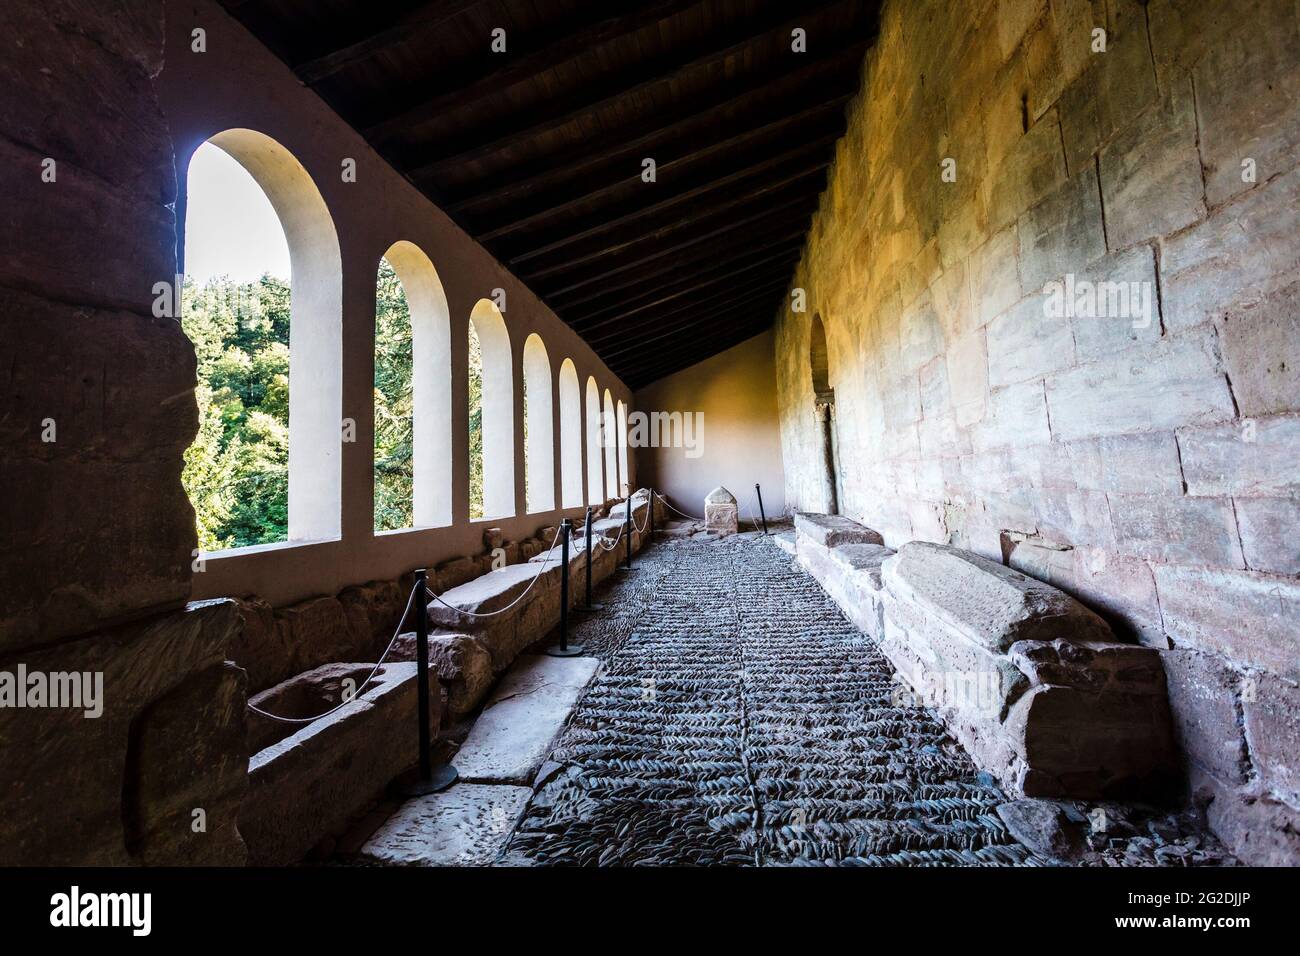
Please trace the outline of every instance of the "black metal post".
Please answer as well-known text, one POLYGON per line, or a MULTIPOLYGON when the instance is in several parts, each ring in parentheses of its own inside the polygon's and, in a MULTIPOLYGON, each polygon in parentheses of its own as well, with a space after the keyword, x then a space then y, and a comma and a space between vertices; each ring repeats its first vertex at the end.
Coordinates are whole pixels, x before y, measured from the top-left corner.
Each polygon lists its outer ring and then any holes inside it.
POLYGON ((415 783, 405 791, 408 796, 415 796, 438 792, 448 787, 458 779, 458 771, 449 764, 444 764, 435 769, 432 763, 432 744, 429 714, 430 696, 428 657, 428 609, 429 595, 426 569, 416 569, 415 574, 414 594, 417 667, 417 693, 419 754, 418 777, 415 783))
POLYGON ((581 646, 569 646, 567 639, 567 631, 569 600, 569 548, 573 527, 570 519, 564 518, 560 527, 561 549, 561 598, 558 646, 547 651, 548 655, 558 657, 569 657, 578 656, 583 650, 581 646))
POLYGON ((654 532, 654 507, 655 493, 652 488, 649 491, 649 509, 647 521, 647 535, 648 539, 652 539, 654 532))
POLYGON ((586 509, 585 522, 585 575, 586 579, 585 586, 585 603, 575 609, 582 612, 592 612, 602 610, 604 605, 594 604, 592 598, 592 565, 594 560, 592 535, 593 515, 593 510, 590 506, 586 509))
POLYGON ((417 651, 417 696, 419 739, 419 780, 427 784, 432 779, 431 747, 432 743, 429 716, 430 694, 428 664, 428 616, 427 569, 418 569, 415 573, 415 619, 417 651))
POLYGON ((625 500, 625 512, 626 564, 623 570, 628 571, 633 571, 632 560, 633 543, 632 538, 634 524, 632 518, 632 496, 629 494, 625 500))
POLYGON ((755 485, 762 524, 763 532, 764 536, 768 534, 768 530, 763 503, 761 495, 761 487, 757 482, 755 485))

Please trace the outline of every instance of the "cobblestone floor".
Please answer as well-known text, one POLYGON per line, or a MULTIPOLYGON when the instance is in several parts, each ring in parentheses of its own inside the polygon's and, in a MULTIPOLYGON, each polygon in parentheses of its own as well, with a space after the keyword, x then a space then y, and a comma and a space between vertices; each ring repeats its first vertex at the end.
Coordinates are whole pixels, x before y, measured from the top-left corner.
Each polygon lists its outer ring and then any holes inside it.
MULTIPOLYGON (((791 558, 768 540, 744 534, 721 542, 684 539, 658 542, 636 558, 636 571, 613 579, 596 593, 607 609, 577 620, 570 639, 605 661, 539 777, 540 784, 506 851, 508 859, 560 865, 1042 865, 1048 862, 1014 840, 995 811, 1008 798, 989 775, 981 773, 928 709, 897 705, 892 669, 869 640, 852 627, 811 577, 791 568, 791 558)), ((1095 865, 1221 863, 1223 854, 1189 819, 1167 814, 1148 830, 1143 813, 1108 804, 1111 833, 1089 835, 1085 862, 1095 865)))
POLYGON ((999 864, 1032 862, 1031 854, 1008 835, 994 811, 1006 798, 967 758, 928 711, 891 705, 892 673, 886 661, 839 613, 812 578, 791 572, 789 556, 764 540, 746 534, 723 542, 676 541, 658 544, 637 560, 638 568, 601 594, 608 610, 578 622, 573 638, 607 665, 583 698, 552 758, 550 781, 539 790, 510 846, 539 862, 589 864, 762 864, 836 861, 869 865, 942 863, 999 864))

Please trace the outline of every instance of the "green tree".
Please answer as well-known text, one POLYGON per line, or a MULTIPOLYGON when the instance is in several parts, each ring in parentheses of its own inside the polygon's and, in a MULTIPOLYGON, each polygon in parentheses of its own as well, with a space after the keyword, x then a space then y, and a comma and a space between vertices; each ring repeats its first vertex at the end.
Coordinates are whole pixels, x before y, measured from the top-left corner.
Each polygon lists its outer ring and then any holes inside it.
POLYGON ((387 260, 382 260, 378 275, 375 341, 374 392, 375 435, 374 462, 374 528, 379 531, 412 527, 413 521, 413 367, 412 330, 408 304, 399 279, 387 260))
POLYGON ((200 548, 211 551, 287 540, 289 390, 289 286, 284 280, 266 275, 254 282, 237 284, 224 277, 214 278, 200 289, 187 280, 183 292, 182 328, 194 345, 198 364, 196 392, 200 423, 198 435, 183 457, 183 482, 194 508, 200 548))

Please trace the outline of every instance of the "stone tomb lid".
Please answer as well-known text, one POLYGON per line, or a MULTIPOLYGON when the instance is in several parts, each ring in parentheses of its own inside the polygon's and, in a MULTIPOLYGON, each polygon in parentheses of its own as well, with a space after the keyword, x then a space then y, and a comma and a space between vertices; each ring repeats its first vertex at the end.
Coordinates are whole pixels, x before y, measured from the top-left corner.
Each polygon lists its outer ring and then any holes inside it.
POLYGON ((718 486, 705 497, 705 504, 736 504, 737 500, 734 495, 722 486, 718 486))

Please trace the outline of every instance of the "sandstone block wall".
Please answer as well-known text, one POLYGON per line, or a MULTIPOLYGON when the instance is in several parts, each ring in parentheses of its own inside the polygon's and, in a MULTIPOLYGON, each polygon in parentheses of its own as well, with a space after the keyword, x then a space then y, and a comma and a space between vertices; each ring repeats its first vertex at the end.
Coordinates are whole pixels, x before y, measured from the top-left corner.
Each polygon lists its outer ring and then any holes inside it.
POLYGON ((810 365, 811 323, 819 315, 827 334, 842 512, 881 532, 891 548, 913 539, 952 543, 1051 582, 1106 616, 1118 634, 1161 650, 1189 784, 1210 803, 1210 820, 1246 859, 1300 860, 1300 690, 1300 548, 1297 543, 1300 442, 1300 167, 1300 31, 1295 0, 970 0, 890 0, 883 9, 881 28, 793 285, 808 290, 808 312, 778 316, 775 352, 787 499, 797 509, 821 511, 824 476, 810 365), (1054 318, 1043 306, 1054 282, 1123 283, 1139 297, 1126 315, 1117 303, 1054 318), (1096 29, 1105 30, 1105 52, 1093 52, 1096 29))

